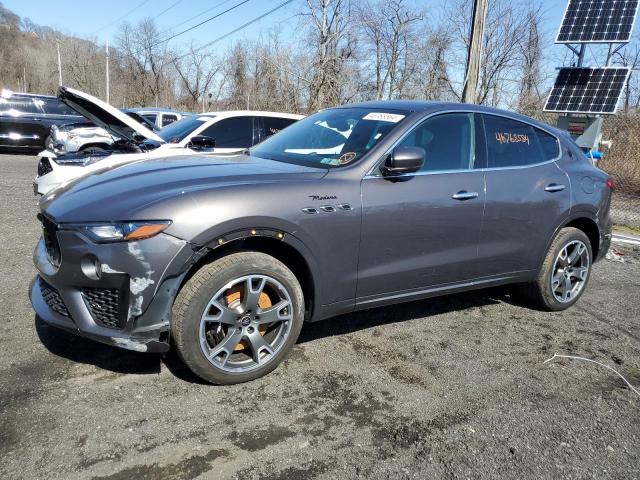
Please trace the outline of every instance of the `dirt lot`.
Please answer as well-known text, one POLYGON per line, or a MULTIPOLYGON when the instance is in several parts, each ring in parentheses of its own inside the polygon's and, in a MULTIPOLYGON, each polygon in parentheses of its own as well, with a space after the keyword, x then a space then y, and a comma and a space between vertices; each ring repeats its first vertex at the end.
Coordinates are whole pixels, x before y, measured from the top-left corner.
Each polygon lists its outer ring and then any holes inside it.
POLYGON ((610 371, 589 363, 568 360, 542 364, 556 352, 593 357, 619 370, 631 383, 640 387, 640 254, 626 250, 623 262, 599 262, 584 298, 568 312, 553 314, 532 311, 511 300, 506 290, 492 290, 358 313, 305 327, 300 341, 284 365, 264 379, 233 387, 214 387, 200 383, 171 355, 165 358, 122 351, 60 332, 36 320, 28 302, 27 287, 34 273, 30 256, 39 233, 31 182, 36 166, 33 158, 0 156, 1 238, 0 298, 2 315, 0 342, 0 479, 28 478, 106 479, 274 478, 637 478, 640 461, 640 399, 610 371))

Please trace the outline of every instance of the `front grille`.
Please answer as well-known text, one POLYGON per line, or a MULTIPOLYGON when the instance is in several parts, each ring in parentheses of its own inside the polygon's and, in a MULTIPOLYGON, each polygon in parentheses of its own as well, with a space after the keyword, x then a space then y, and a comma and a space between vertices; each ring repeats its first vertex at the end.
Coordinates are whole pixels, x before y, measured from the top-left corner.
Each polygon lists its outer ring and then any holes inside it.
POLYGON ((37 173, 39 177, 43 176, 53 171, 49 158, 44 157, 42 158, 41 158, 38 164, 37 173))
POLYGON ((86 304, 94 320, 98 323, 108 328, 120 329, 124 327, 124 322, 121 317, 120 312, 120 295, 118 289, 96 288, 83 288, 82 294, 86 304))
POLYGON ((56 313, 60 315, 65 317, 70 318, 70 315, 58 291, 53 287, 46 282, 41 278, 39 278, 39 284, 42 296, 44 300, 50 309, 56 313))
POLYGON ((53 222, 42 215, 39 216, 43 226, 43 238, 47 254, 50 261, 55 267, 59 267, 61 258, 57 235, 58 226, 53 222))

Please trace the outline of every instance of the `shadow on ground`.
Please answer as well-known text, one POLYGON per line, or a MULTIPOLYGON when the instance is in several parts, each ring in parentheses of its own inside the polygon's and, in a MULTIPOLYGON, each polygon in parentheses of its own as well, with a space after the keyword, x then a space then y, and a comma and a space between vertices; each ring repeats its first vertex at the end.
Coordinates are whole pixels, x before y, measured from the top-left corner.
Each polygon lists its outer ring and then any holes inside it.
MULTIPOLYGON (((514 303, 507 289, 501 288, 494 288, 485 290, 451 295, 425 300, 366 310, 343 315, 324 321, 305 324, 298 341, 299 344, 313 341, 320 338, 343 335, 377 326, 419 319, 425 319, 432 316, 495 304, 501 302, 514 303)), ((35 328, 41 343, 54 355, 76 362, 93 365, 100 369, 123 374, 159 374, 162 362, 170 372, 178 378, 188 383, 204 383, 183 364, 173 349, 167 354, 150 354, 135 352, 115 347, 77 336, 51 326, 35 316, 35 328)))

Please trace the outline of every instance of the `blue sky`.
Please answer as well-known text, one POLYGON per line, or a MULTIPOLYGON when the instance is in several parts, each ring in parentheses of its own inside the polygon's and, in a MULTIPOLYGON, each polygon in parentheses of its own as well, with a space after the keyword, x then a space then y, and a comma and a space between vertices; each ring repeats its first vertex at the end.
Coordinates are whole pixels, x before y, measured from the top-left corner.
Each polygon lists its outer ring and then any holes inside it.
MULTIPOLYGON (((160 30, 179 32, 209 17, 223 12, 244 0, 117 0, 80 2, 72 0, 43 1, 39 0, 3 0, 4 5, 22 17, 30 18, 34 23, 53 27, 66 33, 96 39, 101 43, 112 40, 120 22, 125 20, 134 23, 146 17, 153 16, 160 30), (187 22, 190 18, 199 14, 197 18, 187 22)), ((282 3, 285 0, 251 0, 232 11, 173 40, 174 43, 188 43, 203 44, 233 30, 250 20, 282 3)), ((297 19, 292 17, 303 9, 306 2, 302 0, 295 0, 280 10, 231 37, 229 41, 241 38, 249 38, 258 36, 277 24, 284 34, 297 26, 297 19)), ((548 28, 553 34, 557 30, 566 4, 565 0, 541 0, 548 28)), ((439 10, 446 8, 447 0, 411 0, 414 5, 430 10, 439 10)))

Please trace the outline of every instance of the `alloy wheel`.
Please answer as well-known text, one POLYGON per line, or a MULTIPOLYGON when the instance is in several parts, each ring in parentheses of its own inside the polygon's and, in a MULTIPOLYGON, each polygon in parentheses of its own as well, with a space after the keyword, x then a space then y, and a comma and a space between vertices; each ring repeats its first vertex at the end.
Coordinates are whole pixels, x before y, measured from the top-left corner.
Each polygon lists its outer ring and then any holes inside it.
POLYGON ((284 345, 290 334, 293 321, 293 306, 289 292, 278 280, 265 275, 250 275, 234 279, 215 293, 208 303, 201 317, 199 333, 200 346, 205 357, 216 367, 227 372, 246 372, 264 365, 274 358, 284 345))
POLYGON ((579 295, 585 284, 588 277, 590 265, 589 251, 586 245, 580 240, 573 240, 565 245, 560 251, 554 263, 551 275, 551 287, 554 297, 558 302, 567 303, 571 301, 579 295))

